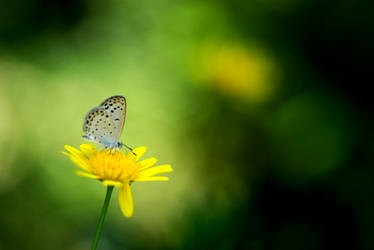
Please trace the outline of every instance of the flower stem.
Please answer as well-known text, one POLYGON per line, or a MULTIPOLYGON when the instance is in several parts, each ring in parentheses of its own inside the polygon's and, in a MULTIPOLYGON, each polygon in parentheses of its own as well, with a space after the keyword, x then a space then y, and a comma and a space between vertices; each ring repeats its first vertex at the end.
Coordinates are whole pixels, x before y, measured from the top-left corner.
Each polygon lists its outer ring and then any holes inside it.
POLYGON ((102 230, 103 226, 103 224, 108 208, 114 186, 109 186, 108 185, 106 194, 105 199, 102 210, 97 227, 94 240, 92 246, 91 250, 95 250, 98 244, 102 230))

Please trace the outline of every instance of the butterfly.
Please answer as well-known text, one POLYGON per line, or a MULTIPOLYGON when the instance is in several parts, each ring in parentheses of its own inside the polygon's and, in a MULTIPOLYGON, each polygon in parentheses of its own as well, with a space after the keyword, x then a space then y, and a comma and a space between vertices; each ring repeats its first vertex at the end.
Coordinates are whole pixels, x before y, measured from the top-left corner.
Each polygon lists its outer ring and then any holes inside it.
POLYGON ((86 140, 98 143, 102 145, 106 148, 120 148, 123 146, 127 146, 119 141, 121 136, 124 125, 126 114, 126 106, 127 108, 126 97, 118 95, 109 97, 98 106, 91 109, 86 115, 83 122, 83 131, 85 135, 81 137, 86 140))

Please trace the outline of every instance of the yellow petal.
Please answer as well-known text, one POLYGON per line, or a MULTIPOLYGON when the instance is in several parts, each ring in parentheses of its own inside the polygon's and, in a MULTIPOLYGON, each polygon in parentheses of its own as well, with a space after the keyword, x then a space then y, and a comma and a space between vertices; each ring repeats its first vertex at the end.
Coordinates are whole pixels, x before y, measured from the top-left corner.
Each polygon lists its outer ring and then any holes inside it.
POLYGON ((120 182, 108 180, 104 180, 103 183, 104 185, 109 186, 119 186, 123 184, 120 182))
POLYGON ((65 151, 61 151, 61 153, 69 157, 71 156, 71 154, 65 151))
POLYGON ((80 149, 84 154, 89 155, 93 154, 99 151, 98 150, 95 146, 94 146, 90 144, 81 144, 80 147, 80 149))
POLYGON ((146 169, 152 166, 157 163, 158 160, 157 159, 153 157, 154 158, 149 158, 141 161, 138 163, 142 165, 143 166, 139 169, 142 170, 146 169))
POLYGON ((73 162, 74 163, 78 166, 85 170, 90 171, 90 169, 89 165, 84 158, 81 158, 74 155, 69 155, 70 158, 73 162))
POLYGON ((136 160, 140 159, 143 154, 145 153, 147 148, 143 146, 139 147, 138 147, 134 149, 131 153, 133 153, 135 155, 136 159, 136 160))
POLYGON ((122 185, 119 191, 119 201, 120 207, 122 212, 125 217, 131 217, 133 214, 134 208, 133 199, 130 187, 128 183, 126 183, 122 185))
POLYGON ((79 157, 85 157, 85 156, 82 152, 75 148, 68 145, 65 145, 64 147, 67 151, 73 155, 75 155, 79 157))
POLYGON ((92 174, 77 170, 78 171, 75 171, 76 174, 81 177, 85 177, 94 179, 98 179, 101 178, 97 176, 92 174))
POLYGON ((148 177, 159 174, 164 173, 171 172, 173 171, 170 165, 162 165, 160 166, 159 166, 147 169, 141 172, 141 177, 148 177))
POLYGON ((133 180, 136 181, 143 182, 146 181, 168 181, 168 177, 158 176, 153 176, 151 177, 140 177, 133 180))

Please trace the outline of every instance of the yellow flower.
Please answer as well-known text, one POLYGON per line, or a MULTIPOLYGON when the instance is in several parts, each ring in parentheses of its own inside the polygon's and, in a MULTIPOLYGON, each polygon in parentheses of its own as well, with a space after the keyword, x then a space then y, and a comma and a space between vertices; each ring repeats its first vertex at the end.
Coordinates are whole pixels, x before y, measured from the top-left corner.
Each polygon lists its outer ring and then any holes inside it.
POLYGON ((157 161, 156 157, 138 161, 145 152, 147 147, 138 147, 128 154, 115 150, 107 149, 99 150, 91 144, 81 144, 80 150, 65 144, 65 149, 69 152, 61 152, 69 157, 74 163, 87 172, 79 171, 75 171, 79 176, 91 178, 100 180, 106 186, 120 186, 119 197, 119 201, 120 207, 125 217, 132 217, 134 207, 130 184, 135 181, 167 181, 169 177, 157 176, 154 175, 170 172, 172 172, 172 169, 170 165, 164 165, 152 167, 157 161))
POLYGON ((268 100, 272 95, 276 89, 279 76, 279 70, 275 61, 264 51, 260 48, 254 47, 249 47, 238 44, 209 44, 203 48, 201 57, 198 64, 194 63, 196 70, 198 81, 221 92, 223 95, 236 98, 243 101, 248 101, 252 103, 260 103, 268 100))

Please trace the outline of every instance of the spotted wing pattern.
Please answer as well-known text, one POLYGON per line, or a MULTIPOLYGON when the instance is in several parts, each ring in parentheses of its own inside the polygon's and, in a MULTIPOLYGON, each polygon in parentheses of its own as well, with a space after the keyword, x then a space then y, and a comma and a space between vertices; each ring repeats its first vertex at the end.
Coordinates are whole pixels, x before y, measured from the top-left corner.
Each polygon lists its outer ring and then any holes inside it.
POLYGON ((101 103, 100 107, 103 107, 106 112, 108 112, 111 117, 113 121, 114 126, 113 127, 113 136, 116 141, 120 139, 124 125, 126 114, 126 106, 127 108, 126 100, 124 96, 112 96, 107 99, 103 102, 101 103))
POLYGON ((97 142, 105 146, 113 145, 117 142, 116 137, 113 136, 115 130, 113 121, 111 115, 104 109, 106 108, 99 106, 101 107, 94 107, 89 111, 84 119, 83 126, 83 131, 85 134, 84 139, 97 142))

